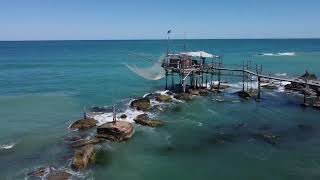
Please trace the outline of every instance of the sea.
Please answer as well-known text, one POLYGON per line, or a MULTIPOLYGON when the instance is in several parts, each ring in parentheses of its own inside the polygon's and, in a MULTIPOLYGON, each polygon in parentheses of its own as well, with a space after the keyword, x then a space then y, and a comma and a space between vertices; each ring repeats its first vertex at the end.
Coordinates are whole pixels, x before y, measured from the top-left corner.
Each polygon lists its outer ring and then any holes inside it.
MULTIPOLYGON (((171 53, 186 51, 204 51, 222 56, 224 64, 242 64, 249 61, 254 65, 263 66, 262 73, 283 77, 296 77, 303 74, 307 71, 320 76, 320 39, 214 39, 210 40, 127 40, 73 41, 0 41, 0 179, 34 179, 27 174, 41 167, 51 167, 71 173, 73 179, 107 179, 111 180, 174 179, 192 180, 201 179, 246 180, 250 179, 269 180, 283 180, 320 179, 320 110, 310 107, 302 107, 303 96, 296 93, 286 92, 281 85, 275 89, 262 89, 261 101, 240 99, 235 92, 242 89, 242 77, 222 76, 222 81, 230 85, 229 89, 217 94, 212 93, 204 97, 196 97, 187 102, 175 100, 170 103, 159 103, 152 101, 153 105, 161 106, 161 111, 148 112, 151 117, 161 120, 166 124, 162 127, 152 128, 134 124, 135 134, 129 141, 119 143, 107 142, 97 146, 96 162, 83 171, 77 172, 70 168, 73 155, 67 140, 75 136, 94 136, 95 129, 84 132, 70 131, 68 128, 71 123, 83 117, 83 112, 93 107, 104 107, 109 110, 115 104, 119 116, 122 112, 128 116, 126 121, 132 122, 136 115, 143 113, 128 107, 132 100, 154 92, 165 93, 165 79, 159 63, 169 47, 171 53), (279 143, 274 144, 263 138, 261 134, 276 137, 279 143)), ((94 117, 101 124, 112 120, 112 113, 106 112, 94 117)), ((171 87, 171 77, 167 85, 171 87)), ((213 82, 218 79, 214 75, 213 82)))

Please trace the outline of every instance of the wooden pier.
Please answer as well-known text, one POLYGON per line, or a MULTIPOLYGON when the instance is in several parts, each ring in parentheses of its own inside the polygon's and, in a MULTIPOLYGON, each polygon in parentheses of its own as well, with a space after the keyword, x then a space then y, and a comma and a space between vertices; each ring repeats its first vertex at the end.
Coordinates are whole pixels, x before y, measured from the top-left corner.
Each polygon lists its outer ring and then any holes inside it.
MULTIPOLYGON (((267 81, 286 82, 300 86, 305 88, 300 90, 304 92, 308 90, 313 92, 319 95, 320 85, 320 81, 315 81, 310 80, 308 72, 306 70, 306 78, 300 78, 296 77, 292 78, 284 77, 273 76, 269 74, 264 74, 262 70, 262 66, 255 65, 253 68, 251 61, 245 61, 242 65, 236 64, 223 64, 221 56, 213 55, 212 55, 202 51, 198 52, 191 52, 176 54, 168 54, 163 61, 162 66, 166 72, 166 89, 168 89, 168 76, 171 76, 171 86, 172 88, 176 86, 174 82, 177 76, 180 78, 180 82, 177 84, 182 87, 181 91, 186 93, 187 86, 193 88, 204 88, 203 85, 208 86, 208 77, 210 77, 210 84, 211 88, 214 75, 218 82, 217 89, 219 91, 222 77, 227 76, 242 77, 242 82, 243 84, 242 91, 245 91, 245 83, 248 91, 248 82, 253 82, 253 78, 255 78, 258 85, 257 90, 257 99, 260 99, 261 95, 261 83, 267 81), (209 58, 212 61, 207 62, 209 58), (188 84, 188 78, 190 83, 188 84)), ((305 98, 306 100, 307 93, 303 93, 305 98)), ((306 104, 305 99, 304 102, 306 104)))

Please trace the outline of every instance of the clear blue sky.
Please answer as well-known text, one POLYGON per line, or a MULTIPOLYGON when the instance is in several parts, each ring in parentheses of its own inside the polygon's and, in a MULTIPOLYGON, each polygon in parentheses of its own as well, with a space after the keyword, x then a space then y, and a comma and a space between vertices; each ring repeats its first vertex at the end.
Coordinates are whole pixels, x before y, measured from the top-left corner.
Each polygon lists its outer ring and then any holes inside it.
POLYGON ((76 39, 160 39, 165 38, 167 29, 172 29, 172 38, 183 38, 186 32, 188 38, 320 38, 320 0, 192 0, 194 1, 182 0, 0 0, 0 40, 53 40, 76 39))

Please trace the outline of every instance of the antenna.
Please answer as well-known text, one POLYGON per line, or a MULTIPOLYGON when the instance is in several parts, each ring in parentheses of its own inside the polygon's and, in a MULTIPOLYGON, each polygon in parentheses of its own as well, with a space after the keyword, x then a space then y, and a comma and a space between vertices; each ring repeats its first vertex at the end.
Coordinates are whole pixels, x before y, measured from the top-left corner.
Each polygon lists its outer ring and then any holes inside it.
POLYGON ((167 56, 169 53, 169 43, 171 31, 171 29, 167 31, 167 56))

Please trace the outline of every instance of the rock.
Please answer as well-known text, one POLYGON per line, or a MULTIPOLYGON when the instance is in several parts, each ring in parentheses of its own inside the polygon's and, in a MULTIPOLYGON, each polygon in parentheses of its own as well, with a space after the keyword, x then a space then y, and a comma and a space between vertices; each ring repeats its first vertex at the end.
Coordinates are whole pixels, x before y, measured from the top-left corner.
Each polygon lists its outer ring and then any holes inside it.
POLYGON ((63 171, 58 171, 54 173, 48 175, 47 179, 50 180, 69 180, 71 178, 71 174, 67 172, 63 171))
POLYGON ((193 89, 189 89, 188 91, 191 95, 195 95, 196 96, 200 95, 200 94, 199 90, 194 89, 196 90, 193 89))
POLYGON ((75 150, 74 159, 73 157, 72 165, 71 165, 73 169, 78 170, 82 170, 86 168, 90 162, 94 157, 95 151, 94 145, 90 144, 79 148, 75 150))
POLYGON ((280 136, 270 134, 266 133, 257 133, 259 134, 255 134, 254 137, 260 139, 261 139, 273 145, 279 144, 280 142, 280 136))
POLYGON ((285 85, 285 89, 288 90, 298 91, 302 91, 302 90, 304 87, 302 84, 294 82, 293 82, 290 84, 285 85))
POLYGON ((192 100, 192 95, 190 94, 184 93, 181 93, 177 94, 173 97, 180 100, 186 100, 187 101, 192 100))
POLYGON ((246 91, 240 91, 236 93, 239 95, 238 96, 243 98, 248 99, 250 98, 250 94, 246 91))
POLYGON ((154 120, 149 118, 147 114, 140 114, 142 115, 138 115, 134 120, 137 124, 140 124, 146 126, 152 127, 156 127, 163 126, 164 123, 162 121, 158 120, 154 120))
POLYGON ((116 122, 109 122, 97 127, 97 132, 96 137, 98 138, 102 138, 118 142, 123 141, 129 139, 133 136, 134 132, 134 129, 131 123, 124 121, 118 121, 116 122))
POLYGON ((307 71, 306 73, 299 77, 299 79, 306 80, 307 77, 309 80, 316 80, 317 78, 318 77, 314 74, 309 74, 307 71))
POLYGON ((77 129, 81 130, 85 130, 96 126, 97 122, 95 119, 91 119, 92 118, 88 119, 82 119, 77 121, 73 123, 70 127, 71 130, 77 130, 77 129))
POLYGON ((121 114, 120 118, 123 119, 127 118, 127 115, 125 114, 121 114))
MULTIPOLYGON (((224 84, 220 84, 219 89, 220 90, 224 90, 229 88, 230 86, 231 85, 224 84)), ((211 89, 213 89, 217 90, 218 88, 218 84, 213 84, 211 87, 211 89)))
POLYGON ((158 95, 156 98, 157 101, 160 102, 171 102, 172 100, 171 96, 165 95, 158 95))
POLYGON ((269 89, 277 89, 278 88, 277 85, 273 84, 268 84, 264 85, 261 85, 262 88, 269 89))
POLYGON ((138 110, 146 111, 151 109, 151 103, 149 98, 140 98, 142 99, 138 99, 131 102, 131 107, 133 107, 137 109, 138 110))
POLYGON ((49 173, 55 168, 51 167, 40 167, 42 168, 38 168, 38 169, 27 174, 27 176, 36 177, 43 177, 47 175, 49 173))
POLYGON ((209 93, 207 89, 200 89, 199 94, 202 96, 207 96, 209 93))
POLYGON ((144 98, 151 99, 155 99, 156 97, 162 95, 159 93, 151 93, 147 94, 144 98))

